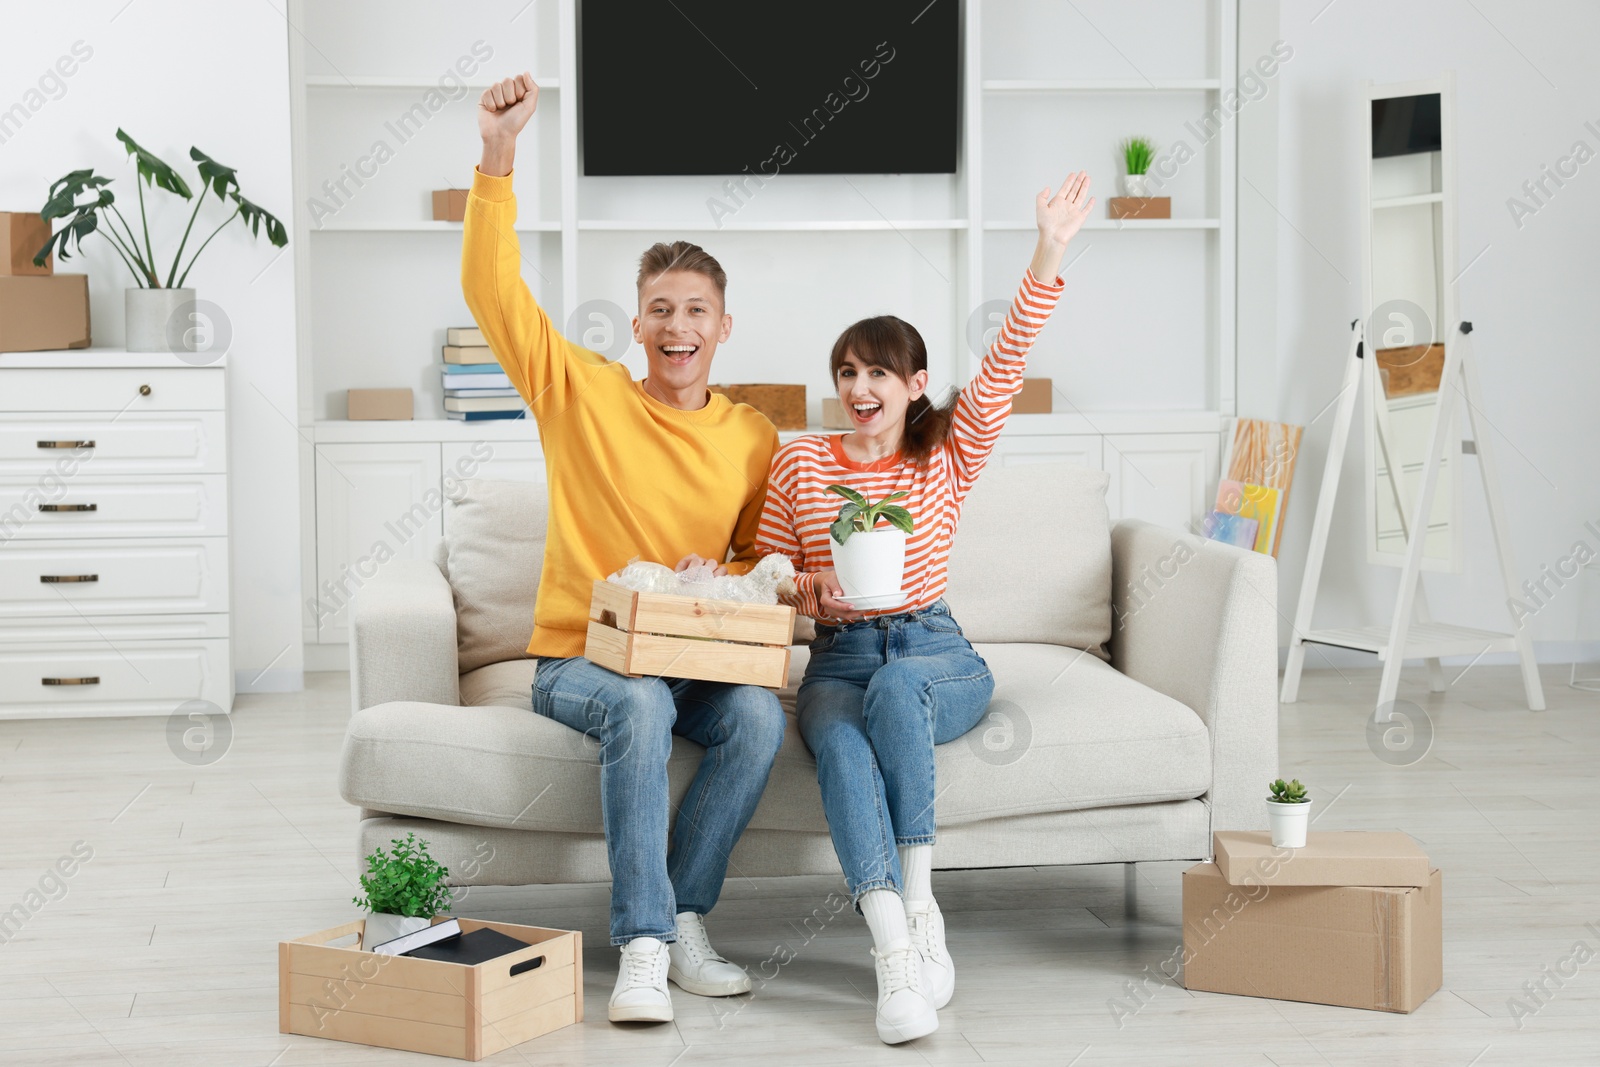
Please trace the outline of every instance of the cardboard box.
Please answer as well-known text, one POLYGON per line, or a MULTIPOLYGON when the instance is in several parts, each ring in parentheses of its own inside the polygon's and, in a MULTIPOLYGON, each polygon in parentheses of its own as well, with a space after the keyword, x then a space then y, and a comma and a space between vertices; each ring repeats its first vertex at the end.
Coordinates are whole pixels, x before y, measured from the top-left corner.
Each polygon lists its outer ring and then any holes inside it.
POLYGON ((1021 391, 1012 399, 1012 414, 1047 414, 1053 412, 1052 379, 1046 378, 1024 378, 1021 391))
POLYGON ((414 400, 412 390, 408 388, 386 388, 382 389, 349 389, 347 400, 347 420, 410 420, 414 418, 414 400))
POLYGON ((0 276, 50 276, 53 272, 53 255, 47 256, 43 267, 35 267, 32 261, 36 253, 50 241, 52 234, 50 223, 35 212, 0 212, 0 276))
POLYGON ((1108 202, 1108 217, 1112 219, 1171 219, 1171 197, 1111 197, 1108 202))
POLYGON ((853 424, 844 407, 843 403, 835 397, 827 397, 822 400, 822 428, 830 430, 853 430, 853 424))
POLYGON ((1413 1011, 1442 986, 1442 875, 1432 869, 1427 887, 1401 887, 1229 884, 1216 864, 1202 862, 1183 873, 1183 985, 1188 989, 1406 1013, 1413 1011))
POLYGON ((1226 882, 1235 885, 1411 886, 1419 888, 1429 886, 1433 869, 1428 857, 1412 838, 1402 832, 1308 832, 1305 847, 1294 849, 1274 847, 1268 831, 1220 831, 1213 834, 1215 862, 1226 882))
POLYGON ((89 293, 86 274, 65 274, 33 277, 0 276, 0 352, 16 352, 87 348, 91 341, 89 293))
POLYGON ((465 189, 445 189, 432 191, 432 216, 435 221, 464 221, 469 190, 465 189))
POLYGON ((782 688, 787 682, 796 613, 793 607, 705 599, 676 595, 640 593, 605 580, 594 582, 584 656, 592 662, 629 677, 652 676, 695 679, 782 688))
POLYGON ((767 416, 778 430, 803 430, 807 428, 806 409, 806 389, 804 385, 770 384, 738 384, 710 386, 711 391, 727 395, 732 402, 748 404, 767 416))
POLYGON ((361 919, 279 945, 279 1031, 476 1061, 583 1019, 582 932, 462 918, 463 933, 486 927, 529 943, 529 947, 473 966, 414 957, 381 955, 355 947, 335 947, 329 943, 364 931, 361 919))

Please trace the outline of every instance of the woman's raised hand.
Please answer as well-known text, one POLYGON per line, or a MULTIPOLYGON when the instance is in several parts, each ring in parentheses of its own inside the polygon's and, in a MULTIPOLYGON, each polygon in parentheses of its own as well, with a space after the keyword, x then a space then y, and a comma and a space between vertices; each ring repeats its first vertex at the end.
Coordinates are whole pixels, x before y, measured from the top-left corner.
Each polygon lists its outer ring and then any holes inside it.
POLYGON ((1069 174, 1059 189, 1054 192, 1047 186, 1036 196, 1036 221, 1041 239, 1064 248, 1081 227, 1096 200, 1088 194, 1090 179, 1088 173, 1079 171, 1069 174))

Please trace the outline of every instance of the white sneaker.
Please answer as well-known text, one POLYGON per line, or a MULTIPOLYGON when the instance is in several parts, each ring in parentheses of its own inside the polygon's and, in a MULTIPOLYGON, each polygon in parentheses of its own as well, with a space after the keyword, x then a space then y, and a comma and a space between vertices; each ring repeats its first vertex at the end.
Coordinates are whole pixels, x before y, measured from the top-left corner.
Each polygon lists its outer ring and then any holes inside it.
POLYGON ((675 1017, 667 985, 668 952, 666 943, 651 937, 639 937, 628 942, 621 948, 618 977, 609 1004, 609 1021, 670 1022, 675 1017))
POLYGON ((873 948, 878 990, 876 1029, 881 1040, 888 1044, 897 1044, 930 1034, 937 1030, 939 1023, 935 1007, 927 994, 922 959, 914 947, 907 943, 881 954, 873 948))
POLYGON ((928 991, 935 1008, 944 1008, 953 996, 955 977, 953 962, 946 949, 942 915, 935 901, 930 901, 925 905, 906 905, 906 912, 912 945, 923 958, 928 991))
POLYGON ((749 992, 752 985, 750 977, 743 969, 720 956, 709 943, 702 915, 691 911, 677 914, 677 942, 667 945, 670 961, 668 977, 684 991, 701 996, 729 996, 749 992))

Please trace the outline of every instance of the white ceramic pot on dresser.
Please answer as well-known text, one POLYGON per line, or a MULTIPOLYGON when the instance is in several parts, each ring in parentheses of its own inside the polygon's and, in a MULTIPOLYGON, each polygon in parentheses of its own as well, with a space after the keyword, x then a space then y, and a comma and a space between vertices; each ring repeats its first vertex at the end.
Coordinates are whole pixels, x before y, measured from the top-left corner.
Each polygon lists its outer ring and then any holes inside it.
POLYGON ((164 715, 204 709, 199 700, 231 712, 234 690, 230 645, 225 361, 194 367, 171 355, 88 349, 74 352, 0 353, 0 718, 131 715, 164 715))

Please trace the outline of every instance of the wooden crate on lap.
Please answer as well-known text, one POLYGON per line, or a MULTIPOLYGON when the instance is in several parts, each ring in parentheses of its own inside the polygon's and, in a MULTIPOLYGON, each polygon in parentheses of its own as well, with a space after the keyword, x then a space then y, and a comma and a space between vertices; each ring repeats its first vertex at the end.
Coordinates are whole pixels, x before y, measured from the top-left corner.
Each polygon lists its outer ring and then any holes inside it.
POLYGON ((581 932, 462 918, 463 933, 486 927, 528 943, 528 947, 472 966, 417 957, 382 955, 356 947, 335 946, 329 943, 365 930, 362 919, 279 945, 280 1032, 310 1036, 476 1061, 583 1019, 581 932))
POLYGON ((630 677, 661 676, 782 688, 787 679, 796 615, 794 607, 637 592, 603 579, 594 583, 584 656, 594 663, 630 677))

